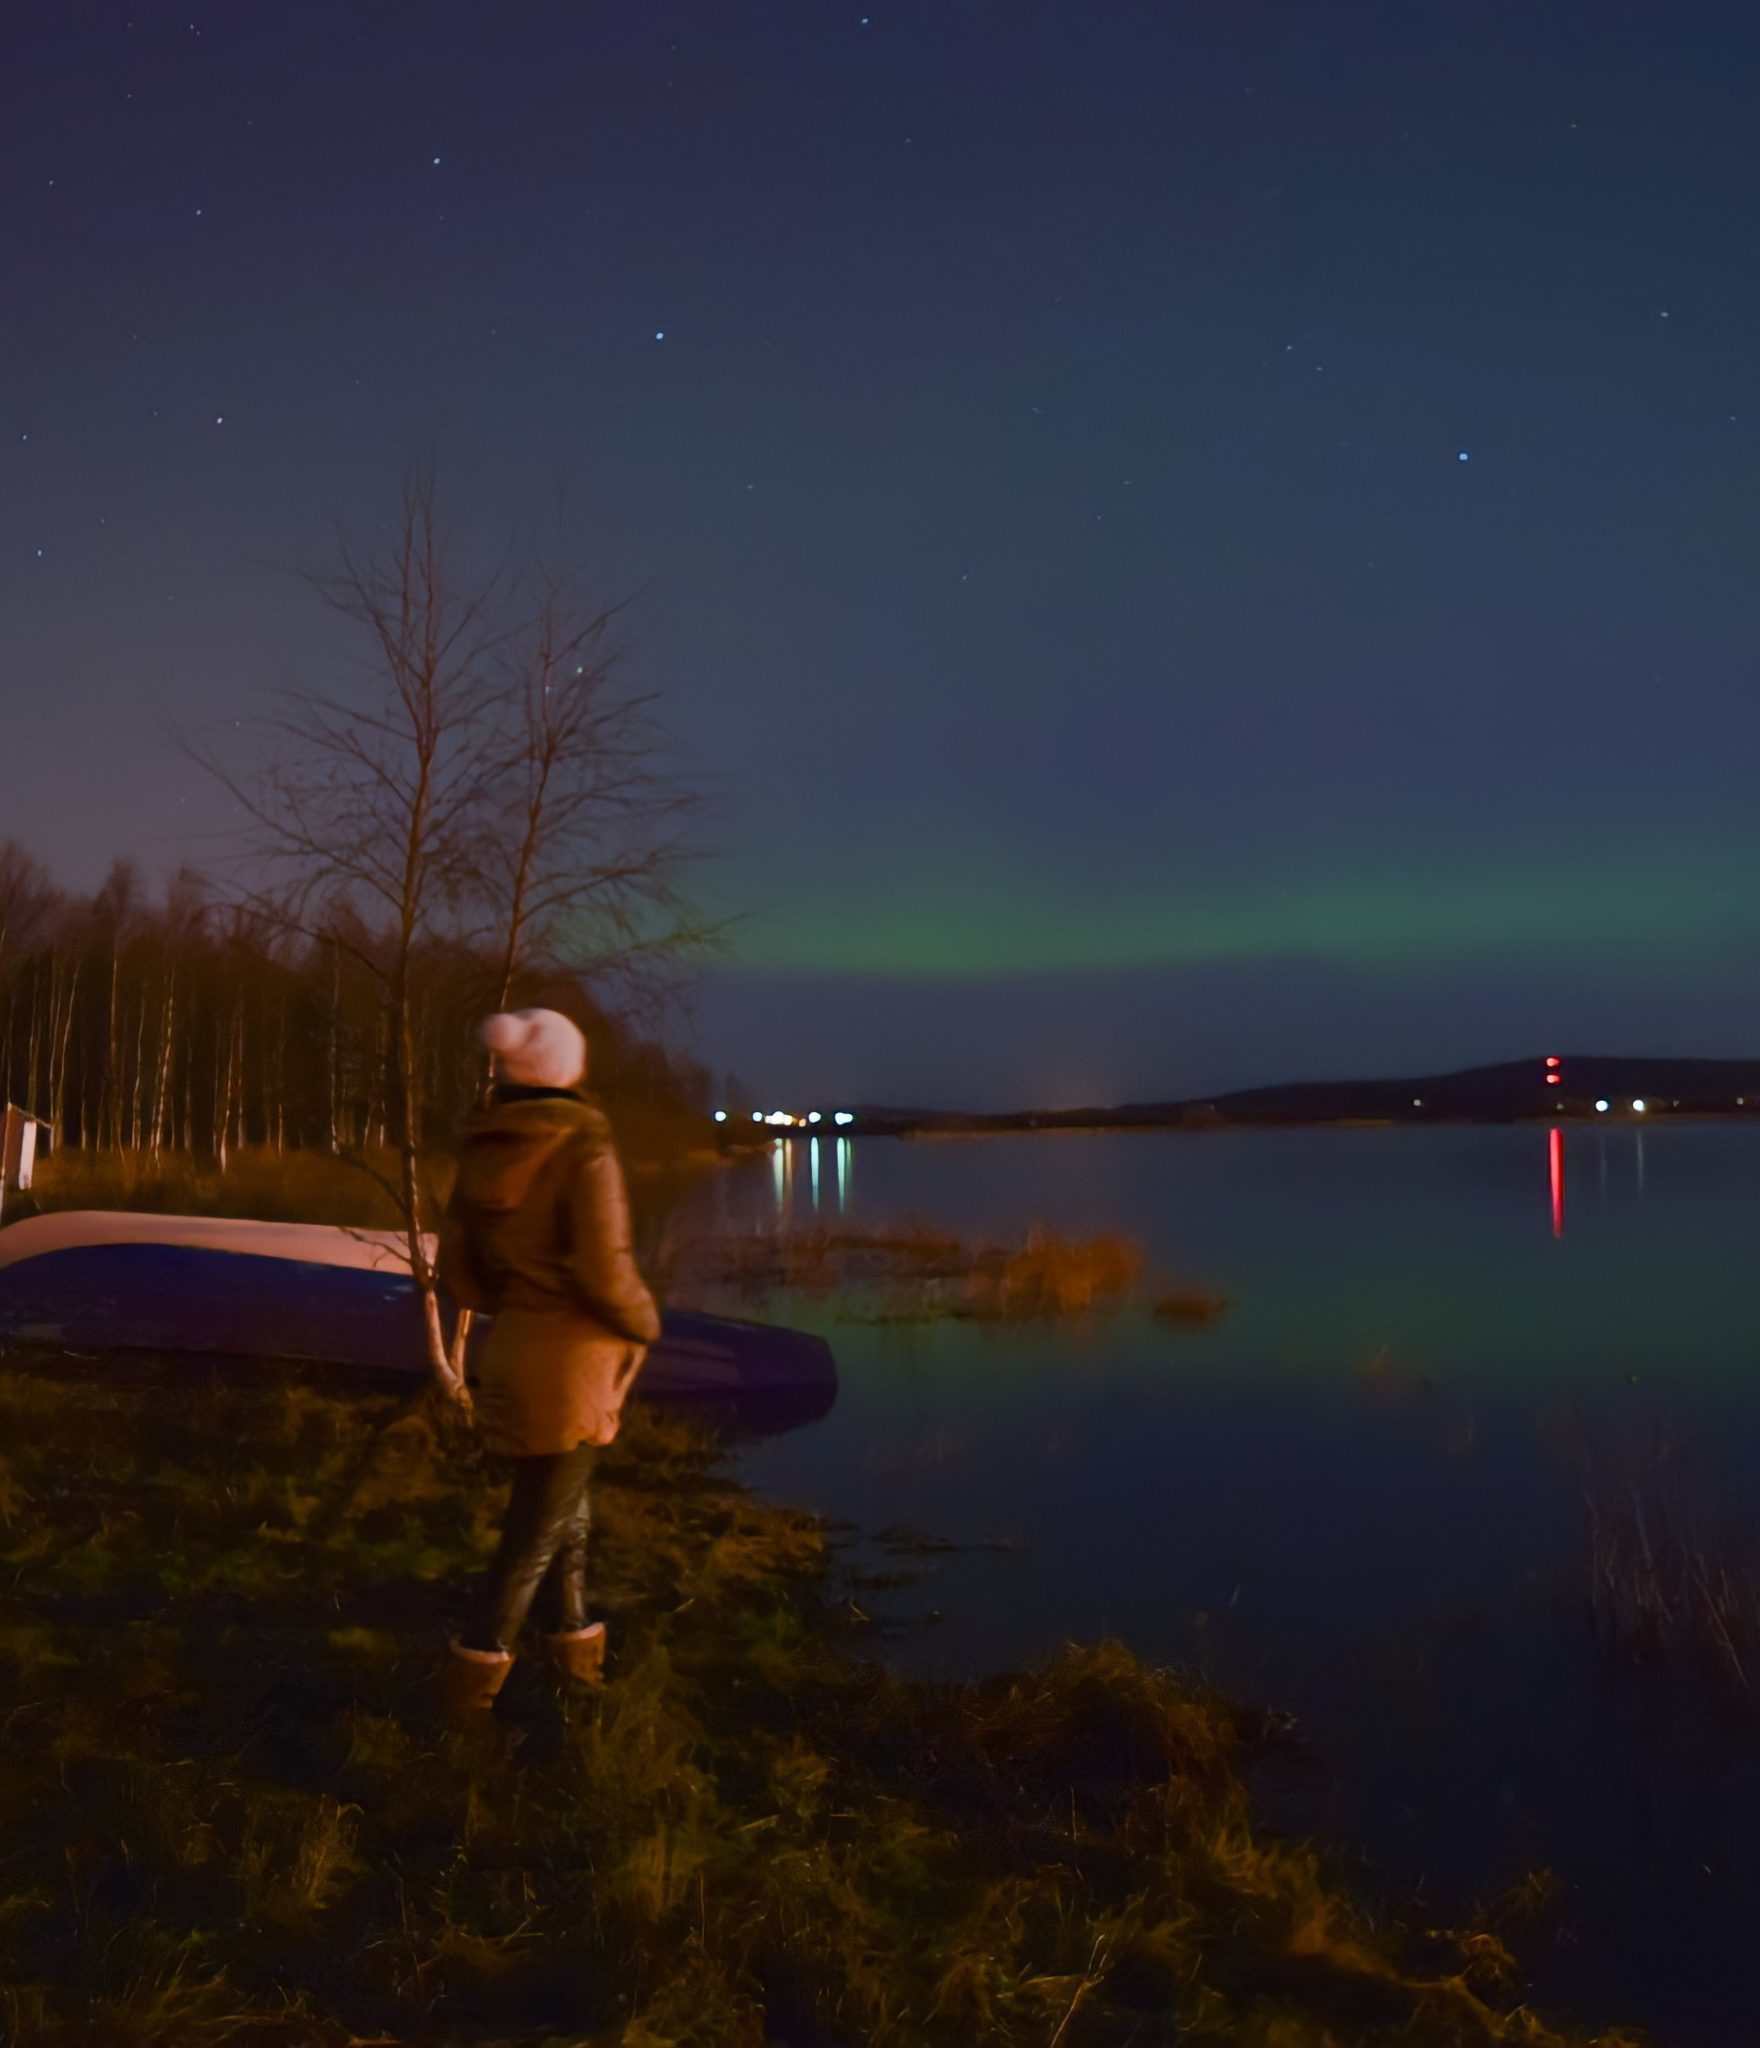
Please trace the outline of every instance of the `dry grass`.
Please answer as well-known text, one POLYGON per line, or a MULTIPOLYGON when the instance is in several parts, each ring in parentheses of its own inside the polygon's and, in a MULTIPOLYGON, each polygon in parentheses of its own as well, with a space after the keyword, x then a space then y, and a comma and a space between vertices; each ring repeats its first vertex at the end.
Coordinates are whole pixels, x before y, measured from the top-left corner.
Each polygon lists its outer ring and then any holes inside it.
POLYGON ((1585 1508, 1587 1544, 1587 1608, 1596 1643, 1608 1664, 1695 1671, 1747 1711, 1760 1708, 1760 1545, 1753 1532, 1718 1496, 1680 1441, 1660 1428, 1638 1439, 1597 1439, 1578 1421, 1568 1432, 1585 1508))
MULTIPOLYGON (((325 1153, 249 1148, 234 1151, 224 1170, 212 1158, 178 1152, 64 1150, 40 1162, 31 1194, 38 1210, 107 1209, 229 1216, 274 1221, 319 1221, 361 1228, 395 1228, 396 1212, 381 1186, 361 1167, 325 1153)), ((394 1177, 394 1161, 387 1154, 366 1161, 387 1178, 394 1177)))
POLYGON ((1143 1262, 1139 1245, 1115 1234, 1069 1239, 1041 1227, 1033 1227, 1017 1250, 981 1253, 968 1280, 968 1297, 978 1315, 1011 1320, 1080 1314, 1127 1297, 1140 1278, 1143 1262))
POLYGON ((845 1314, 861 1320, 920 1321, 949 1317, 999 1321, 1054 1319, 1115 1307, 1128 1300, 1142 1276, 1142 1251, 1133 1241, 1112 1234, 1078 1239, 1034 1226, 1016 1246, 977 1245, 943 1230, 917 1225, 874 1232, 811 1230, 699 1239, 684 1247, 679 1260, 680 1283, 698 1292, 725 1291, 750 1300, 791 1292, 822 1300, 837 1298, 845 1314))
POLYGON ((1227 1300, 1221 1295, 1199 1288, 1172 1290, 1157 1297, 1151 1305, 1151 1312, 1162 1320, 1195 1324, 1206 1324, 1216 1321, 1226 1312, 1227 1300))
POLYGON ((464 1579, 491 1543, 499 1488, 455 1417, 258 1377, 250 1385, 144 1366, 81 1379, 64 1359, 0 1375, 7 1511, 0 1529, 0 1840, 0 2036, 13 2048, 562 2043, 630 2047, 1110 2048, 1177 2040, 1191 2048, 1451 2048, 1564 2039, 1507 2002, 1508 1956, 1483 1926, 1449 1938, 1410 1936, 1345 1897, 1315 1852, 1256 1833, 1243 1774, 1266 1735, 1257 1719, 1111 1644, 1071 1650, 1036 1672, 976 1685, 909 1685, 856 1655, 834 1566, 814 1523, 751 1501, 721 1475, 710 1443, 643 1416, 604 1471, 595 1571, 613 1624, 614 1682, 595 1700, 566 1702, 522 1659, 491 1725, 471 1738, 441 1732, 431 1676, 464 1579))
MULTIPOLYGON (((357 1228, 396 1228, 400 1219, 385 1186, 397 1182, 396 1161, 389 1153, 366 1153, 356 1159, 319 1152, 245 1148, 233 1151, 224 1169, 210 1156, 173 1152, 70 1150, 52 1154, 39 1163, 34 1186, 27 1196, 8 1198, 7 1221, 39 1210, 114 1209, 333 1224, 357 1228)), ((667 1224, 692 1187, 712 1165, 714 1155, 702 1149, 663 1150, 668 1145, 684 1147, 696 1126, 683 1116, 649 1112, 631 1117, 628 1133, 618 1121, 639 1251, 652 1272, 663 1264, 667 1224)), ((437 1213, 451 1187, 453 1160, 438 1154, 424 1167, 430 1217, 437 1213)))

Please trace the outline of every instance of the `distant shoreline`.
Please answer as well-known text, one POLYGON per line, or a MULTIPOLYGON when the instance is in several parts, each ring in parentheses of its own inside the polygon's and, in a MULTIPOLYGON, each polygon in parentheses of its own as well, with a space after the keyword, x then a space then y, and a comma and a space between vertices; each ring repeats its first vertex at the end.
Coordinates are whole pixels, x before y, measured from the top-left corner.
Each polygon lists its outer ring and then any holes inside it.
MULTIPOLYGON (((833 1131, 785 1111, 767 1117, 752 1139, 842 1136, 948 1137, 1053 1132, 1202 1131, 1277 1128, 1405 1128, 1413 1126, 1527 1124, 1642 1125, 1650 1121, 1760 1119, 1760 1060, 1553 1054, 1437 1075, 1282 1084, 1209 1097, 1064 1109, 981 1112, 878 1105, 858 1107, 849 1126, 833 1131)), ((738 1143, 747 1134, 737 1123, 727 1129, 727 1142, 738 1143)))
MULTIPOLYGON (((922 1122, 875 1119, 837 1136, 895 1137, 916 1140, 1018 1135, 1218 1134, 1282 1130, 1402 1130, 1415 1128, 1528 1127, 1539 1129, 1574 1124, 1587 1127, 1639 1129, 1666 1124, 1760 1121, 1760 1108, 1736 1110, 1657 1108, 1640 1116, 1627 1111, 1601 1114, 1573 1109, 1521 1115, 1415 1115, 1408 1117, 1301 1117, 1197 1120, 1078 1120, 1052 1113, 1035 1116, 957 1114, 922 1122)), ((829 1135, 816 1130, 797 1128, 768 1131, 756 1146, 777 1138, 802 1139, 829 1135)))

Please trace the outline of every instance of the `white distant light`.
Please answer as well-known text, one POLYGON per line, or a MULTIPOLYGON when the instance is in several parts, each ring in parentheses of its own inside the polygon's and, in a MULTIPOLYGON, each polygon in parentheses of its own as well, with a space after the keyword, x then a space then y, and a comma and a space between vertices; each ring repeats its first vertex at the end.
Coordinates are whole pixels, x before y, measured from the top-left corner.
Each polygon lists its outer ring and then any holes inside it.
POLYGON ((822 1121, 822 1115, 820 1111, 815 1110, 808 1113, 807 1122, 811 1125, 816 1125, 822 1121))
POLYGON ((719 1123, 723 1123, 727 1121, 728 1117, 728 1112, 723 1109, 718 1109, 713 1112, 713 1120, 719 1123))
POLYGON ((797 1121, 788 1111, 778 1110, 770 1113, 764 1118, 765 1122, 773 1126, 791 1126, 797 1121))
POLYGON ((1413 1098, 1412 1106, 1418 1108, 1423 1106, 1421 1098, 1413 1098))
POLYGON ((845 1111, 834 1112, 833 1122, 840 1126, 846 1126, 854 1122, 853 1113, 845 1111))
POLYGON ((1610 1107, 1609 1102, 1605 1099, 1598 1099, 1594 1106, 1597 1112, 1602 1113, 1606 1113, 1610 1107))
POLYGON ((761 1123, 765 1120, 762 1112, 755 1110, 751 1114, 752 1121, 761 1123))
POLYGON ((1645 1099, 1641 1098, 1634 1098, 1631 1103, 1632 1111, 1640 1114, 1645 1113, 1647 1106, 1645 1099))

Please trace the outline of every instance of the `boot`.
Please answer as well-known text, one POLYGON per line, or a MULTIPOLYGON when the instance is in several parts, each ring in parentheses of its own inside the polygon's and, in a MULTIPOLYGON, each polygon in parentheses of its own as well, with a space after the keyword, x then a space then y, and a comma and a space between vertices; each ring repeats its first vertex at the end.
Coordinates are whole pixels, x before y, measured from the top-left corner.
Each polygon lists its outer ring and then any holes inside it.
POLYGON ((506 1650, 486 1651, 469 1648, 453 1640, 438 1680, 442 1716, 449 1726, 460 1728, 480 1725, 502 1687, 514 1659, 506 1650))
POLYGON ((603 1681, 606 1644, 606 1632, 603 1622, 593 1622, 581 1628, 548 1636, 547 1641, 552 1657, 562 1677, 572 1684, 591 1689, 597 1688, 603 1681))

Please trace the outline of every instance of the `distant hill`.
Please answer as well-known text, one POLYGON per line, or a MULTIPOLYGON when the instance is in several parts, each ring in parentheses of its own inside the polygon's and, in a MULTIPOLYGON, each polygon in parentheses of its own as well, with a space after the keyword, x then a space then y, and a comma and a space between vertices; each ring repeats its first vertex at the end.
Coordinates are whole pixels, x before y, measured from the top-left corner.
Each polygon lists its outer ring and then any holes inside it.
POLYGON ((873 1105, 857 1110, 855 1129, 866 1133, 921 1134, 1022 1130, 1239 1127, 1336 1123, 1493 1122, 1553 1118, 1760 1115, 1760 1058, 1731 1060, 1562 1054, 1414 1077, 1288 1083, 1198 1098, 1045 1111, 970 1113, 873 1105))

